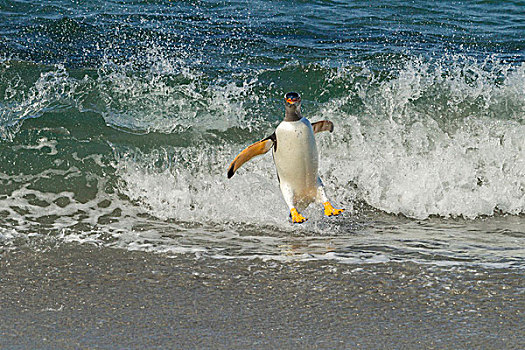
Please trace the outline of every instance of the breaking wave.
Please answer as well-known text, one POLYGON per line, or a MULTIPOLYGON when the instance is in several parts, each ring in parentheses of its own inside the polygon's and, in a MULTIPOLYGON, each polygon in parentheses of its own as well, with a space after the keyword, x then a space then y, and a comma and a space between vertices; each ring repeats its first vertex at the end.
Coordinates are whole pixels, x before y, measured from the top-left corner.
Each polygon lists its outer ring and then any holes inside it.
MULTIPOLYGON (((67 240, 79 240, 134 249, 201 253, 213 245, 214 255, 270 256, 284 247, 300 247, 295 240, 310 240, 304 258, 310 258, 313 249, 323 256, 340 233, 350 230, 363 235, 374 215, 399 214, 400 218, 430 219, 434 217, 473 219, 503 214, 518 215, 525 213, 525 123, 525 65, 510 65, 495 59, 480 61, 459 55, 438 60, 408 59, 398 68, 386 71, 360 64, 336 66, 293 63, 279 70, 265 70, 219 79, 178 59, 167 58, 154 49, 147 55, 147 70, 132 62, 118 63, 107 60, 97 69, 69 69, 61 65, 49 66, 7 59, 1 62, 0 89, 0 161, 3 165, 0 175, 0 240, 7 242, 37 232, 67 240), (328 119, 335 123, 335 132, 316 135, 320 153, 320 172, 329 195, 335 203, 348 209, 345 217, 325 221, 319 208, 308 208, 309 223, 299 228, 289 226, 287 210, 279 191, 271 156, 260 157, 245 165, 230 181, 226 177, 226 166, 241 149, 271 133, 282 117, 281 97, 286 89, 274 83, 283 74, 303 82, 296 90, 303 91, 303 113, 313 121, 328 119)), ((383 252, 370 255, 371 262, 384 260, 383 252)), ((344 259, 363 259, 361 255, 344 259)))

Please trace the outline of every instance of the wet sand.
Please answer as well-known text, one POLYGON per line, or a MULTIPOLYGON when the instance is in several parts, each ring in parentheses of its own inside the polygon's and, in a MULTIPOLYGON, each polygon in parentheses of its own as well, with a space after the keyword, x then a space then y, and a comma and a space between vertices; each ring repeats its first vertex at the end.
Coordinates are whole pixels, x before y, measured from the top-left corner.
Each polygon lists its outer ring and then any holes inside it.
POLYGON ((0 349, 75 349, 103 348, 107 349, 202 348, 284 348, 445 349, 521 349, 525 343, 525 325, 523 315, 525 309, 524 276, 521 271, 475 267, 441 267, 409 263, 395 263, 348 265, 322 261, 281 263, 273 261, 196 259, 193 255, 173 257, 164 255, 72 244, 64 244, 39 250, 24 248, 1 252, 0 260, 0 349))

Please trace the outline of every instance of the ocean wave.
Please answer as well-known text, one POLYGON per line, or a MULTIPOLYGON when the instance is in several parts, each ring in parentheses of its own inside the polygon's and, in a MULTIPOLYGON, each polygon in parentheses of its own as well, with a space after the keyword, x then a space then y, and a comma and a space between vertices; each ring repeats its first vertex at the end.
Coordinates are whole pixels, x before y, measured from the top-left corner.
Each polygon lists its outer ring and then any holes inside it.
POLYGON ((123 63, 116 63, 108 58, 98 69, 81 71, 67 70, 62 64, 50 67, 8 60, 1 62, 0 98, 0 138, 11 140, 18 131, 24 120, 39 117, 45 112, 75 110, 82 112, 88 111, 101 115, 108 125, 139 133, 159 132, 168 134, 174 132, 194 128, 205 131, 209 129, 223 131, 233 127, 250 130, 259 126, 263 121, 262 113, 256 112, 261 95, 252 92, 260 86, 255 76, 238 82, 212 78, 199 71, 192 68, 179 59, 167 59, 154 48, 145 55, 123 63), (25 74, 26 69, 34 74, 25 74), (140 70, 146 65, 146 70, 140 70))
MULTIPOLYGON (((207 74, 180 61, 166 58, 161 51, 151 50, 140 66, 131 61, 119 64, 108 59, 100 68, 77 71, 62 66, 48 67, 6 60, 0 63, 7 79, 2 80, 1 129, 4 161, 18 162, 20 174, 31 173, 35 178, 30 181, 21 180, 15 189, 20 190, 46 177, 49 171, 64 170, 64 163, 74 166, 83 183, 109 176, 110 186, 97 187, 99 194, 91 197, 101 202, 107 191, 122 195, 112 198, 114 209, 133 208, 163 220, 192 221, 217 224, 237 222, 259 225, 270 224, 285 230, 287 211, 279 193, 271 156, 261 157, 248 164, 231 180, 226 179, 225 170, 232 158, 244 147, 270 133, 280 119, 282 86, 272 83, 279 74, 297 78, 299 91, 305 90, 303 111, 311 120, 330 119, 337 125, 334 134, 318 135, 321 160, 320 173, 333 200, 350 209, 363 203, 380 211, 421 219, 433 216, 474 218, 499 213, 517 215, 525 213, 524 155, 523 124, 525 113, 525 65, 513 65, 492 59, 480 61, 463 56, 446 57, 440 60, 410 59, 398 69, 379 71, 363 65, 303 65, 295 63, 278 70, 267 70, 234 76, 229 80, 214 80, 207 74), (21 156, 48 160, 36 167, 22 161, 21 156), (94 163, 85 159, 97 154, 104 160, 94 163), (65 149, 77 159, 64 154, 65 149)), ((49 186, 35 187, 44 194, 7 192, 4 204, 19 207, 26 196, 46 197, 49 186)), ((47 205, 42 209, 30 207, 49 216, 64 217, 63 208, 47 205)), ((67 197, 70 203, 90 190, 88 185, 70 189, 79 193, 67 197)), ((52 204, 61 196, 44 201, 52 204)), ((59 177, 54 177, 55 186, 60 186, 59 177)), ((6 171, 6 184, 11 175, 6 171)), ((310 215, 318 215, 314 208, 310 215)))
MULTIPOLYGON (((525 209, 524 157, 525 143, 519 135, 524 132, 525 102, 523 95, 525 65, 514 67, 497 62, 477 62, 470 59, 457 58, 450 62, 444 61, 431 63, 418 60, 408 62, 393 78, 370 84, 361 84, 355 93, 331 101, 322 107, 317 115, 333 120, 342 128, 326 145, 330 152, 340 156, 324 158, 332 180, 341 189, 350 185, 357 190, 341 194, 348 200, 353 196, 380 210, 415 218, 426 218, 432 215, 473 218, 496 213, 521 214, 525 209), (360 109, 356 112, 351 109, 356 105, 360 109)), ((349 79, 356 79, 351 71, 349 79)))
MULTIPOLYGON (((523 122, 525 104, 522 98, 524 66, 513 67, 496 62, 455 59, 452 65, 440 61, 438 65, 418 60, 408 62, 400 71, 382 80, 369 69, 326 70, 330 84, 353 84, 347 93, 311 108, 306 100, 305 108, 312 120, 331 119, 337 126, 333 135, 319 135, 322 176, 332 197, 347 207, 362 202, 382 211, 422 219, 433 216, 474 218, 499 213, 517 215, 525 212, 525 162, 525 145, 521 135, 525 129, 523 122)), ((201 147, 184 149, 182 153, 171 157, 186 159, 186 163, 175 161, 161 172, 152 172, 149 165, 156 161, 147 157, 124 167, 121 174, 131 195, 158 215, 193 220, 253 220, 261 223, 274 215, 276 206, 282 203, 276 184, 271 158, 259 159, 248 165, 234 179, 227 181, 221 177, 227 164, 241 148, 258 139, 254 136, 237 147, 205 144, 201 147), (253 190, 262 196, 262 206, 252 200, 253 190)), ((286 216, 286 209, 281 205, 282 216, 286 216)))

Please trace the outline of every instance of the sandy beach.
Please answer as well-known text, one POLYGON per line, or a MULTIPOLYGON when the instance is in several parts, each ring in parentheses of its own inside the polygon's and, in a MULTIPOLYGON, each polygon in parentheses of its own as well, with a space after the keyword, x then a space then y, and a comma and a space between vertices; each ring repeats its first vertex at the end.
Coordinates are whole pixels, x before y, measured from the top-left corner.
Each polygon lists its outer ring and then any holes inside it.
POLYGON ((0 260, 0 349, 73 349, 216 348, 220 349, 272 348, 455 349, 519 349, 525 341, 523 321, 523 274, 495 269, 441 267, 402 263, 347 265, 320 261, 295 263, 254 260, 227 260, 197 259, 193 256, 168 257, 164 255, 72 244, 64 244, 39 250, 24 248, 4 252, 0 260))

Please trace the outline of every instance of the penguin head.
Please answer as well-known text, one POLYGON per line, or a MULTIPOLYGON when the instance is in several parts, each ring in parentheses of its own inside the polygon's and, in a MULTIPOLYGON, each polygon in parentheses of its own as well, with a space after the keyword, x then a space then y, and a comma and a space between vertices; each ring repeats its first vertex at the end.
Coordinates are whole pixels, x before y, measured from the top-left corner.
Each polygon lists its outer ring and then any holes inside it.
POLYGON ((300 107, 301 102, 301 98, 299 94, 296 92, 288 92, 285 96, 284 98, 285 102, 285 106, 293 106, 300 107))
POLYGON ((284 96, 285 110, 285 120, 290 121, 297 120, 301 119, 301 99, 300 95, 296 92, 289 92, 284 96))

